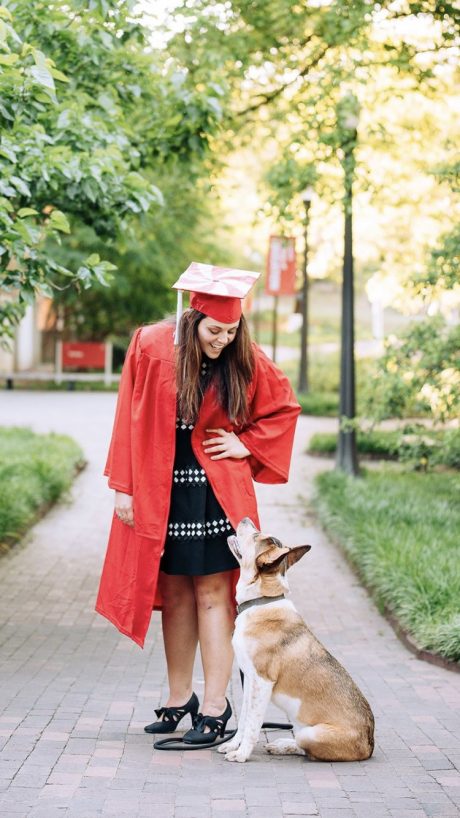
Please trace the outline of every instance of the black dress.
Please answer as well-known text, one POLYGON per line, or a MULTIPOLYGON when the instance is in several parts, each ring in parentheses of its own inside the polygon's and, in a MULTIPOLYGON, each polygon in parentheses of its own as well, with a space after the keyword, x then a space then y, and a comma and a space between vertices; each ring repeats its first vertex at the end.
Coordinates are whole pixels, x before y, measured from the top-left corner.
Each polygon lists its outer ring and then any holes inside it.
MULTIPOLYGON (((238 563, 227 546, 227 538, 234 530, 217 500, 204 471, 196 459, 191 444, 191 436, 194 426, 177 417, 176 424, 176 447, 170 510, 165 548, 160 565, 160 570, 171 575, 201 576, 238 568, 238 563)), ((203 382, 209 382, 210 365, 204 362, 202 366, 203 382)))

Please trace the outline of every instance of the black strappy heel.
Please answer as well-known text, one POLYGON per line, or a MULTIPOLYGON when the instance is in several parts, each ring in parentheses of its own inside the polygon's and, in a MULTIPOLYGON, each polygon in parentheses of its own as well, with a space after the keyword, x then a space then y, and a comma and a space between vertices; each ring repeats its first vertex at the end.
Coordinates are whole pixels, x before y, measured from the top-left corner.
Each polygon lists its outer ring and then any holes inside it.
MULTIPOLYGON (((156 741, 153 746, 155 750, 170 751, 190 751, 199 750, 207 746, 217 746, 230 740, 236 734, 237 730, 230 730, 226 731, 224 726, 224 733, 221 733, 221 738, 215 738, 213 743, 203 742, 196 743, 194 742, 184 742, 184 738, 167 738, 156 741)), ((262 729, 292 730, 294 725, 287 723, 263 722, 262 729)), ((208 717, 198 714, 195 718, 196 721, 203 719, 212 719, 212 717, 208 717)), ((244 687, 244 676, 241 670, 240 673, 242 687, 244 687)), ((217 717, 214 721, 221 719, 226 715, 227 709, 221 717, 217 717)), ((229 709, 228 700, 226 700, 229 709)), ((188 731, 189 734, 194 731, 188 731)), ((203 734, 209 736, 209 733, 203 734)))
POLYGON ((190 712, 192 720, 192 726, 197 717, 199 706, 199 700, 194 692, 187 703, 179 707, 162 707, 154 711, 160 720, 145 726, 144 731, 151 734, 164 734, 174 732, 182 718, 190 712))
POLYGON ((183 735, 183 742, 186 744, 201 745, 213 744, 219 737, 223 738, 225 734, 225 727, 232 714, 232 709, 227 698, 226 701, 226 710, 219 716, 215 717, 198 713, 192 721, 193 727, 183 735), (205 732, 205 727, 209 727, 209 731, 205 732))

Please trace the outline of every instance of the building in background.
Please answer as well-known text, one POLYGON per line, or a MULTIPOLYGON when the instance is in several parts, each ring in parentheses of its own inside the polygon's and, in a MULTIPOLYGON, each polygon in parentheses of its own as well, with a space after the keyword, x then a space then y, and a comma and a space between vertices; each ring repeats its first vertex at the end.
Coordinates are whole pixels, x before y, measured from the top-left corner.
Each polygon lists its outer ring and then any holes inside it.
POLYGON ((0 373, 10 373, 34 371, 54 368, 55 343, 57 332, 57 322, 51 299, 45 298, 39 298, 36 303, 28 307, 24 317, 16 329, 14 338, 10 345, 10 349, 4 349, 0 346, 0 373))

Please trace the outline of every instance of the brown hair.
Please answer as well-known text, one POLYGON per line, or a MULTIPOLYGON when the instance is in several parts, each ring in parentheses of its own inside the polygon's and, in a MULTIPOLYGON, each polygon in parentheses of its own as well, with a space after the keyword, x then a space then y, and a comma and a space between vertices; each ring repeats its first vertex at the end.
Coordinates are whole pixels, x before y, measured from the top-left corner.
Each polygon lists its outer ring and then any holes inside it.
MULTIPOLYGON (((223 349, 217 364, 213 369, 212 381, 215 386, 219 403, 232 421, 242 424, 247 420, 248 413, 247 390, 253 375, 255 363, 248 326, 242 315, 234 340, 223 349)), ((198 325, 205 315, 197 310, 189 309, 182 316, 180 326, 180 342, 177 349, 176 366, 176 381, 180 416, 189 423, 196 422, 203 397, 203 385, 200 381, 200 372, 203 355, 198 336, 198 325)))

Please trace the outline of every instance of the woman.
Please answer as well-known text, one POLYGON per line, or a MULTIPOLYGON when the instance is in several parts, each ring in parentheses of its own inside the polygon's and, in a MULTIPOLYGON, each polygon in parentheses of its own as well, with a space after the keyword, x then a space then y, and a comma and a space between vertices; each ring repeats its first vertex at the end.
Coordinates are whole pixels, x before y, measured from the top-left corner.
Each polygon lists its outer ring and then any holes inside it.
MULTIPOLYGON (((234 595, 238 567, 225 542, 240 520, 247 515, 258 525, 257 508, 252 479, 268 483, 287 482, 295 423, 300 409, 286 378, 251 341, 238 297, 213 295, 208 283, 205 292, 192 291, 191 306, 180 319, 180 343, 174 347, 172 324, 168 321, 136 330, 124 365, 106 473, 115 493, 115 511, 96 609, 143 647, 153 606, 161 609, 170 694, 165 706, 156 711, 159 720, 144 728, 150 733, 172 733, 185 715, 191 713, 194 728, 183 736, 186 743, 209 744, 222 734, 232 711, 225 695, 233 660, 231 640, 235 610, 234 595), (198 700, 192 689, 193 663, 199 641, 205 680, 204 698, 198 715, 198 700)), ((182 282, 191 280, 186 273, 178 282, 185 289, 193 289, 182 282)), ((217 277, 229 272, 210 267, 217 277)))

